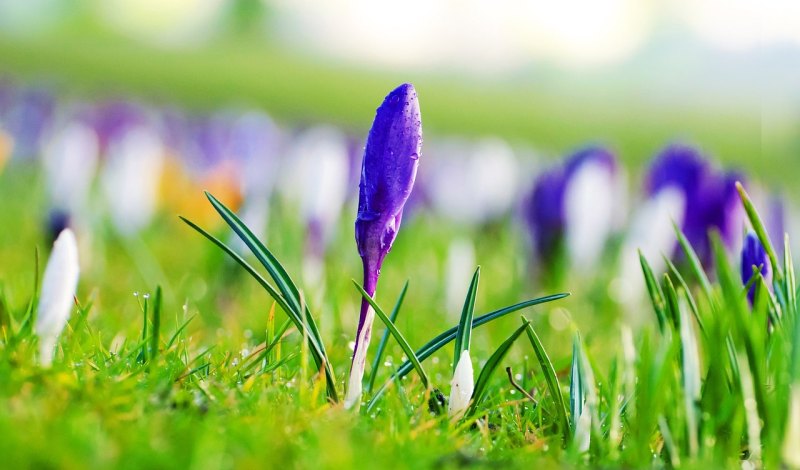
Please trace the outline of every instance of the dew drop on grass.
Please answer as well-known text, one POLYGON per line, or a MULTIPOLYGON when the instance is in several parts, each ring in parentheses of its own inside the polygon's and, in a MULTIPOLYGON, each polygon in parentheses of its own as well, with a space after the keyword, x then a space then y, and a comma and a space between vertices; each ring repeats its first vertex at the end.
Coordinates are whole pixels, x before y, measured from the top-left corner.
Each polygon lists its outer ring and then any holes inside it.
POLYGON ((350 351, 354 351, 355 346, 355 342, 354 341, 350 341, 349 343, 348 341, 348 347, 350 351))
POLYGON ((148 293, 147 293, 142 296, 144 300, 146 300, 150 298, 150 294, 148 293))
POLYGON ((515 373, 515 380, 519 381, 522 380, 523 377, 521 373, 517 373, 516 375, 515 373))

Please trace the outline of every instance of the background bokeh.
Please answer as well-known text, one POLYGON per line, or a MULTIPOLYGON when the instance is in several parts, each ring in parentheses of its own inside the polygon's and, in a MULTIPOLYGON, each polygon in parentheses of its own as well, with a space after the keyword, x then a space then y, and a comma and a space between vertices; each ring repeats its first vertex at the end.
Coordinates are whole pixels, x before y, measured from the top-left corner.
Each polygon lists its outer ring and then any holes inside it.
POLYGON ((637 2, 628 0, 578 1, 425 2, 311 1, 205 0, 142 1, 40 0, 26 2, 0 1, 0 68, 5 74, 43 82, 86 96, 122 93, 206 108, 242 103, 262 107, 279 119, 289 121, 323 121, 364 132, 377 98, 399 82, 413 81, 421 93, 427 136, 446 134, 493 135, 533 144, 547 156, 558 155, 590 139, 613 145, 625 161, 638 162, 649 158, 666 139, 685 138, 698 143, 723 161, 736 163, 757 175, 789 182, 786 164, 797 169, 800 42, 798 6, 791 0, 764 2, 706 0, 637 2))
MULTIPOLYGON (((283 138, 276 150, 283 162, 276 186, 254 196, 275 201, 263 236, 293 271, 325 279, 313 297, 340 345, 349 343, 357 298, 348 281, 361 273, 351 236, 357 171, 350 176, 326 238, 325 273, 308 263, 310 222, 304 219, 303 198, 323 176, 304 168, 303 156, 345 148, 357 168, 360 148, 380 100, 400 82, 414 82, 421 103, 425 137, 417 194, 399 239, 384 274, 386 302, 411 278, 417 293, 413 306, 428 324, 452 323, 475 263, 484 266, 486 306, 498 306, 545 289, 529 278, 528 240, 518 220, 518 203, 539 172, 573 150, 589 143, 606 144, 624 163, 629 200, 617 213, 636 207, 643 197, 641 175, 654 154, 672 141, 694 144, 721 165, 742 171, 767 195, 794 196, 800 167, 800 14, 797 2, 776 0, 758 4, 745 0, 643 1, 408 1, 404 2, 276 0, 0 0, 0 81, 19 96, 48 96, 70 109, 122 101, 169 119, 173 114, 185 117, 187 132, 229 124, 250 112, 274 121, 283 138), (335 128, 333 140, 305 133, 321 125, 335 128), (433 320, 443 308, 451 315, 446 321, 433 320), (412 209, 433 202, 431 211, 412 209)), ((175 171, 167 163, 160 171, 160 211, 135 238, 119 234, 119 222, 94 213, 84 244, 82 294, 119 309, 128 323, 138 315, 131 294, 163 283, 169 304, 176 310, 186 303, 203 313, 209 325, 243 322, 229 331, 260 331, 266 306, 253 285, 233 282, 232 267, 174 218, 180 212, 220 230, 199 192, 203 187, 225 196, 233 174, 224 158, 175 171)), ((18 138, 15 153, 2 176, 6 218, 16 220, 17 231, 0 231, 0 243, 8 269, 4 278, 13 301, 22 304, 33 274, 33 246, 47 246, 48 182, 35 170, 15 161, 39 157, 35 149, 22 156, 18 138)), ((575 311, 583 315, 584 329, 617 316, 605 282, 567 285, 578 294, 550 317, 550 327, 564 331, 575 311)), ((95 182, 90 199, 113 196, 115 187, 95 182)), ((569 332, 547 339, 568 349, 569 332)), ((607 262, 592 277, 607 278, 614 268, 607 262)), ((228 202, 248 197, 234 192, 228 202)), ((425 331, 409 335, 420 342, 425 331)), ((108 203, 90 206, 108 211, 108 203)), ((100 322, 118 323, 101 315, 100 322)), ((117 212, 123 224, 131 219, 117 212)), ((414 327, 410 317, 401 326, 414 327)))

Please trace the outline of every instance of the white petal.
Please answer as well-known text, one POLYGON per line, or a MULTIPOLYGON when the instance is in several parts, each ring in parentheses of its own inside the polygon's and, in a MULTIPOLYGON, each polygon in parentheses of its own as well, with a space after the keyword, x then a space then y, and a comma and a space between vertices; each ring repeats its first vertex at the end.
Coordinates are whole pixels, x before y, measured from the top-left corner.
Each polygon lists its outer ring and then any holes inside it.
POLYGON ((42 364, 46 366, 51 363, 54 348, 57 339, 65 327, 71 312, 79 275, 78 253, 76 239, 70 229, 65 229, 58 237, 55 242, 43 276, 41 295, 37 311, 37 317, 34 329, 40 341, 40 357, 42 364))
POLYGON ((471 278, 476 267, 476 258, 474 244, 469 238, 457 238, 451 242, 448 248, 445 269, 445 281, 446 305, 448 313, 452 315, 460 316, 461 311, 471 278))
POLYGON ((669 187, 662 190, 641 206, 634 216, 631 224, 621 249, 621 269, 617 294, 620 299, 626 302, 634 302, 639 300, 641 296, 645 294, 645 287, 638 252, 640 250, 657 276, 666 267, 662 255, 670 255, 676 243, 676 238, 673 227, 673 222, 680 226, 684 217, 684 196, 680 189, 669 187))
POLYGON ((572 266, 579 268, 590 268, 597 263, 607 240, 613 229, 615 220, 615 201, 617 192, 614 175, 606 165, 591 160, 578 168, 566 187, 564 205, 566 224, 566 243, 572 266))
POLYGON ((103 173, 103 184, 110 209, 112 220, 119 231, 127 235, 132 234, 144 227, 152 218, 157 204, 159 184, 164 154, 162 143, 159 137, 150 129, 139 127, 128 131, 120 140, 113 143, 109 152, 109 158, 103 173))
POLYGON ((469 405, 474 389, 474 377, 472 364, 468 350, 464 350, 461 355, 457 364, 451 384, 451 390, 448 408, 448 412, 449 416, 454 417, 459 416, 464 413, 469 405))
POLYGON ((353 409, 357 411, 360 407, 361 403, 362 387, 362 382, 365 369, 366 360, 366 356, 370 340, 372 327, 374 320, 374 310, 370 307, 367 312, 364 324, 359 334, 358 343, 358 349, 355 350, 349 377, 347 391, 344 403, 345 409, 353 409))
POLYGON ((78 122, 73 122, 58 130, 45 149, 43 155, 43 165, 48 183, 47 189, 54 204, 61 208, 73 211, 78 211, 84 208, 85 200, 95 173, 98 158, 99 146, 98 138, 92 129, 78 122))

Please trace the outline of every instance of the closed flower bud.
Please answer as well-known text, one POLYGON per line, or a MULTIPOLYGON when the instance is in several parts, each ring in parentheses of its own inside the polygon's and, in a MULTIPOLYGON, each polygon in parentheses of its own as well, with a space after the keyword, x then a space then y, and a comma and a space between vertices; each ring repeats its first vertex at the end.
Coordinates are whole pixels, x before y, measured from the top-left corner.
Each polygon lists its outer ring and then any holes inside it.
POLYGON ((79 276, 78 251, 75 237, 71 230, 65 229, 58 237, 55 242, 43 276, 42 287, 34 330, 39 339, 40 359, 41 364, 46 367, 52 363, 56 342, 67 323, 72 309, 79 276))
MULTIPOLYGON (((364 275, 363 287, 369 295, 374 296, 382 263, 390 249, 399 229, 405 204, 414 185, 422 143, 421 117, 416 93, 412 84, 403 84, 391 92, 378 109, 366 143, 362 164, 357 218, 355 224, 355 237, 359 253, 362 259, 364 275)), ((367 301, 362 299, 353 358, 345 403, 346 408, 357 407, 361 397, 361 382, 365 368, 366 352, 370 339, 374 315, 367 301)))
POLYGON ((450 417, 460 417, 466 410, 470 402, 474 389, 474 376, 472 362, 469 354, 469 350, 464 350, 461 355, 455 370, 453 378, 451 382, 451 389, 448 407, 448 413, 450 417))

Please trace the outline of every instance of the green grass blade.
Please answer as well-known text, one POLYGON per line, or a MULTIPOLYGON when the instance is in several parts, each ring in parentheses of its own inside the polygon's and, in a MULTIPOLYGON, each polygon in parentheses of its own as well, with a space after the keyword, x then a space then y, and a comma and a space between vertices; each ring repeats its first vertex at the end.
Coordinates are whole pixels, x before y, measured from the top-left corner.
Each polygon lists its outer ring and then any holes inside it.
MULTIPOLYGON (((317 368, 324 368, 328 396, 334 401, 338 401, 335 376, 328 360, 324 345, 315 322, 307 309, 302 309, 298 291, 296 298, 292 301, 285 296, 290 290, 281 290, 281 294, 271 284, 248 263, 230 247, 206 231, 184 217, 179 217, 186 223, 221 249, 248 272, 269 294, 286 314, 290 317, 301 332, 307 330, 306 336, 311 347, 311 354, 317 368), (305 313, 305 318, 301 312, 305 313)), ((281 286, 278 275, 275 265, 266 263, 267 259, 264 253, 259 256, 258 247, 264 247, 234 214, 211 195, 206 193, 213 205, 228 224, 241 237, 240 231, 252 237, 248 239, 242 239, 272 276, 276 283, 281 286), (275 275, 271 274, 276 271, 275 275)), ((283 270, 282 266, 275 260, 275 264, 283 270)))
POLYGON ((300 311, 301 305, 299 290, 296 285, 274 255, 269 251, 243 222, 229 209, 212 195, 208 191, 205 194, 215 209, 220 214, 223 219, 252 252, 261 263, 267 270, 275 282, 279 290, 289 303, 295 310, 300 311))
POLYGON ((470 344, 472 328, 471 324, 473 319, 475 303, 480 275, 480 266, 478 266, 472 278, 466 297, 456 334, 453 367, 454 372, 463 351, 470 349, 470 344))
POLYGON ((769 258, 774 278, 778 282, 782 281, 783 276, 781 266, 778 262, 776 252, 770 240, 766 229, 758 213, 744 188, 740 182, 736 182, 736 187, 739 193, 745 211, 755 232, 762 244, 769 258))
POLYGON ((581 359, 580 336, 576 333, 573 340, 573 346, 572 361, 570 369, 570 387, 569 394, 571 425, 573 436, 577 427, 579 419, 583 412, 584 394, 583 374, 581 373, 582 363, 581 359))
POLYGON ((550 358, 542 344, 532 325, 528 324, 526 331, 544 375, 549 391, 553 399, 563 438, 563 445, 566 445, 569 441, 571 431, 567 414, 566 406, 564 400, 554 367, 550 358))
POLYGON ((788 234, 784 238, 784 282, 783 291, 785 292, 786 306, 787 313, 791 318, 795 318, 797 313, 797 301, 796 280, 792 257, 790 244, 788 234))
MULTIPOLYGON (((569 296, 569 293, 559 293, 526 301, 485 314, 474 319, 472 325, 473 329, 477 327, 509 314, 525 308, 561 299, 569 296)), ((453 327, 440 334, 420 348, 416 354, 420 361, 423 361, 440 349, 446 345, 455 338, 457 327, 453 327)), ((378 399, 395 378, 401 378, 413 370, 413 366, 410 361, 406 361, 396 370, 387 383, 382 386, 371 399, 368 405, 368 409, 373 408, 378 399)))
POLYGON ((419 375, 422 382, 426 389, 428 388, 430 383, 427 375, 422 367, 418 358, 408 342, 385 313, 365 290, 354 280, 351 280, 362 296, 371 306, 374 310, 376 314, 386 326, 400 346, 419 375))
POLYGON ((696 457, 699 449, 698 434, 698 429, 700 422, 698 406, 702 389, 698 345, 690 317, 683 305, 679 305, 680 317, 680 335, 682 358, 681 374, 683 383, 689 453, 691 457, 696 457))
MULTIPOLYGON (((365 390, 368 394, 372 392, 379 368, 389 336, 390 332, 388 328, 386 328, 378 345, 375 357, 373 361, 370 376, 365 390)), ((393 324, 395 322, 403 302, 408 288, 409 283, 407 280, 400 293, 389 318, 393 324)))
POLYGON ((656 280, 653 272, 648 262, 641 252, 639 250, 639 258, 645 280, 646 287, 657 318, 660 330, 664 332, 667 324, 666 309, 666 303, 664 298, 664 294, 660 286, 656 280))
POLYGON ((528 320, 524 320, 522 325, 509 336, 494 352, 489 358, 476 379, 475 385, 471 402, 465 416, 471 416, 475 412, 487 393, 489 381, 492 375, 508 352, 513 344, 526 329, 530 323, 528 320))
POLYGON ((665 257, 663 257, 672 275, 674 276, 683 292, 684 296, 688 303, 691 311, 702 333, 706 331, 696 303, 686 282, 672 261, 665 257))
POLYGON ((162 287, 157 285, 154 297, 151 320, 152 329, 151 334, 151 339, 149 355, 149 360, 152 361, 156 358, 159 352, 161 322, 162 306, 162 287))
POLYGON ((670 321, 672 326, 676 328, 680 325, 680 318, 678 298, 677 292, 668 273, 665 273, 663 277, 663 289, 666 300, 666 306, 667 304, 666 312, 670 321))
MULTIPOLYGON (((313 317, 305 304, 301 301, 299 290, 296 285, 278 260, 234 213, 212 195, 206 191, 207 197, 213 206, 225 221, 248 247, 268 272, 275 282, 277 287, 289 305, 301 316, 305 316, 309 337, 313 337, 321 360, 328 365, 327 354, 319 330, 313 317)), ((329 373, 335 388, 332 369, 326 364, 326 373, 329 373)), ((320 367, 319 362, 316 367, 320 367)))
POLYGON ((680 245, 689 263, 690 268, 700 284, 709 301, 712 301, 713 297, 713 291, 711 283, 694 249, 684 234, 677 225, 673 224, 674 229, 680 245))
MULTIPOLYGON (((478 317, 473 320, 472 325, 473 329, 477 327, 509 314, 525 308, 557 300, 562 299, 570 295, 569 293, 559 293, 522 302, 486 314, 478 317)), ((438 335, 416 351, 416 355, 419 360, 423 361, 440 349, 456 338, 457 327, 453 327, 438 335)), ((395 378, 401 378, 413 370, 413 366, 409 361, 405 361, 392 375, 388 382, 381 387, 371 399, 367 406, 368 410, 372 409, 382 394, 395 378)))

